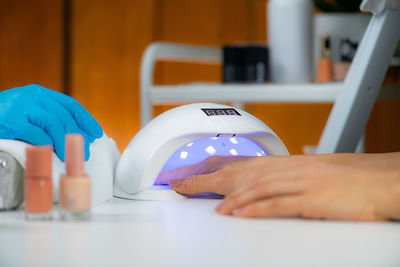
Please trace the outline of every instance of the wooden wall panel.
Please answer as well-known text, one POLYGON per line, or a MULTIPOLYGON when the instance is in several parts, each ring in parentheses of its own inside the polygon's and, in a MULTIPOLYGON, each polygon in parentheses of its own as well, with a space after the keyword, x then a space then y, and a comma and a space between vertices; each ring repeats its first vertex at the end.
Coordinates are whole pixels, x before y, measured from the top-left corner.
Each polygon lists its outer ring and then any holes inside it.
POLYGON ((107 134, 115 139, 121 151, 125 148, 129 141, 139 129, 139 70, 141 57, 146 46, 153 41, 153 23, 154 1, 146 0, 117 0, 113 1, 103 0, 73 0, 72 5, 72 44, 71 51, 72 55, 71 62, 71 94, 88 109, 99 122, 107 134))
MULTIPOLYGON (((221 46, 227 44, 246 41, 246 27, 247 1, 243 0, 209 0, 201 1, 189 0, 185 1, 179 0, 163 0, 162 21, 157 25, 163 30, 159 30, 156 39, 161 41, 214 46, 221 46)), ((156 73, 157 83, 168 84, 173 84, 197 81, 221 82, 221 66, 211 66, 200 64, 168 63, 162 63, 156 73)))
POLYGON ((0 0, 0 90, 8 89, 19 86, 35 83, 57 90, 62 90, 63 74, 63 0, 0 0))
POLYGON ((394 101, 378 101, 375 105, 370 118, 366 131, 366 146, 368 152, 389 152, 400 151, 400 103, 399 99, 394 101))
MULTIPOLYGON (((247 29, 248 19, 249 1, 243 0, 208 0, 199 2, 194 0, 180 1, 182 0, 162 0, 163 4, 163 9, 161 14, 162 21, 158 24, 161 29, 156 36, 156 39, 168 42, 205 45, 212 46, 221 46, 234 43, 242 43, 247 41, 248 34, 247 29)), ((155 77, 158 84, 175 84, 193 82, 220 82, 222 77, 221 66, 198 64, 176 63, 167 62, 158 64, 155 77)), ((158 114, 175 106, 155 106, 155 114, 158 114)))
POLYGON ((291 154, 303 154, 303 146, 310 145, 317 145, 330 111, 332 105, 322 104, 258 104, 256 105, 249 105, 247 111, 253 114, 266 123, 283 141, 291 154))
MULTIPOLYGON (((246 30, 247 22, 248 0, 207 0, 203 1, 189 0, 184 1, 180 0, 160 0, 162 8, 157 25, 158 29, 155 39, 160 41, 191 44, 196 44, 212 46, 220 46, 233 43, 244 42, 248 39, 246 30)), ((156 65, 155 80, 157 84, 174 84, 194 82, 220 82, 222 77, 221 66, 198 64, 163 62, 156 65)), ((175 106, 155 106, 155 115, 165 111, 175 106)))

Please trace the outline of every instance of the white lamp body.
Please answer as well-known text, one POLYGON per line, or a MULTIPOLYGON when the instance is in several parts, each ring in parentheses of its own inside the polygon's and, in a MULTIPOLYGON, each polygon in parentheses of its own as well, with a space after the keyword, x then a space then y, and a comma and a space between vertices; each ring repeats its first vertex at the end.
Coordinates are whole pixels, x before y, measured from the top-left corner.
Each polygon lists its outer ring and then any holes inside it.
POLYGON ((288 155, 288 151, 282 142, 274 132, 261 121, 245 111, 228 106, 219 104, 207 103, 198 103, 181 106, 170 110, 158 116, 145 125, 131 141, 122 155, 117 167, 114 182, 114 195, 118 197, 136 199, 136 195, 141 192, 152 187, 164 165, 175 152, 182 147, 197 140, 213 137, 222 136, 233 136, 242 137, 253 141, 259 146, 269 155, 288 155))

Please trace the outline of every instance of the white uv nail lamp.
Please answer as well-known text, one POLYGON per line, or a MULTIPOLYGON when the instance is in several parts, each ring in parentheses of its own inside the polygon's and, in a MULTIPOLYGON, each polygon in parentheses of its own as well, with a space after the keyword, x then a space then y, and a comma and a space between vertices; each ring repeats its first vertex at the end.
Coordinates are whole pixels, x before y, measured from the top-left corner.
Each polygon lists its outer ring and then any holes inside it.
POLYGON ((131 141, 122 155, 117 167, 114 182, 114 196, 129 199, 146 199, 153 200, 164 199, 177 194, 167 186, 161 187, 154 185, 159 173, 180 167, 195 164, 211 156, 251 156, 288 155, 287 149, 275 133, 261 121, 245 111, 225 105, 210 103, 197 103, 177 107, 161 114, 145 125, 131 141))

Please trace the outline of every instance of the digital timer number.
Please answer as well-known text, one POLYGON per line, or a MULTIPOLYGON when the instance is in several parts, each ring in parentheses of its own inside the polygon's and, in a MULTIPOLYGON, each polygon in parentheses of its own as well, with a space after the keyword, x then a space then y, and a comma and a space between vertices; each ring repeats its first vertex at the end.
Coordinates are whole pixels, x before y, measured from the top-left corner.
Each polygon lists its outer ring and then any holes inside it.
POLYGON ((232 108, 218 109, 213 109, 207 108, 209 109, 204 108, 200 109, 208 116, 241 116, 241 114, 236 110, 232 108))

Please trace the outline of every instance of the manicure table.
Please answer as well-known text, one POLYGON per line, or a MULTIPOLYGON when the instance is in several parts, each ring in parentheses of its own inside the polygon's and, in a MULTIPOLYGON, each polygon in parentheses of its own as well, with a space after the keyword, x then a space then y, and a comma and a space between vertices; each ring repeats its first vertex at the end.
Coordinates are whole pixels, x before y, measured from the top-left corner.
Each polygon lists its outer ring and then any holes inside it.
POLYGON ((290 266, 400 266, 400 222, 350 222, 295 219, 240 219, 229 216, 220 216, 213 211, 220 199, 189 199, 170 201, 136 201, 114 198, 108 202, 93 208, 91 221, 67 222, 58 220, 58 207, 54 207, 54 219, 50 221, 35 222, 25 221, 23 210, 0 212, 0 266, 97 266, 290 266))

